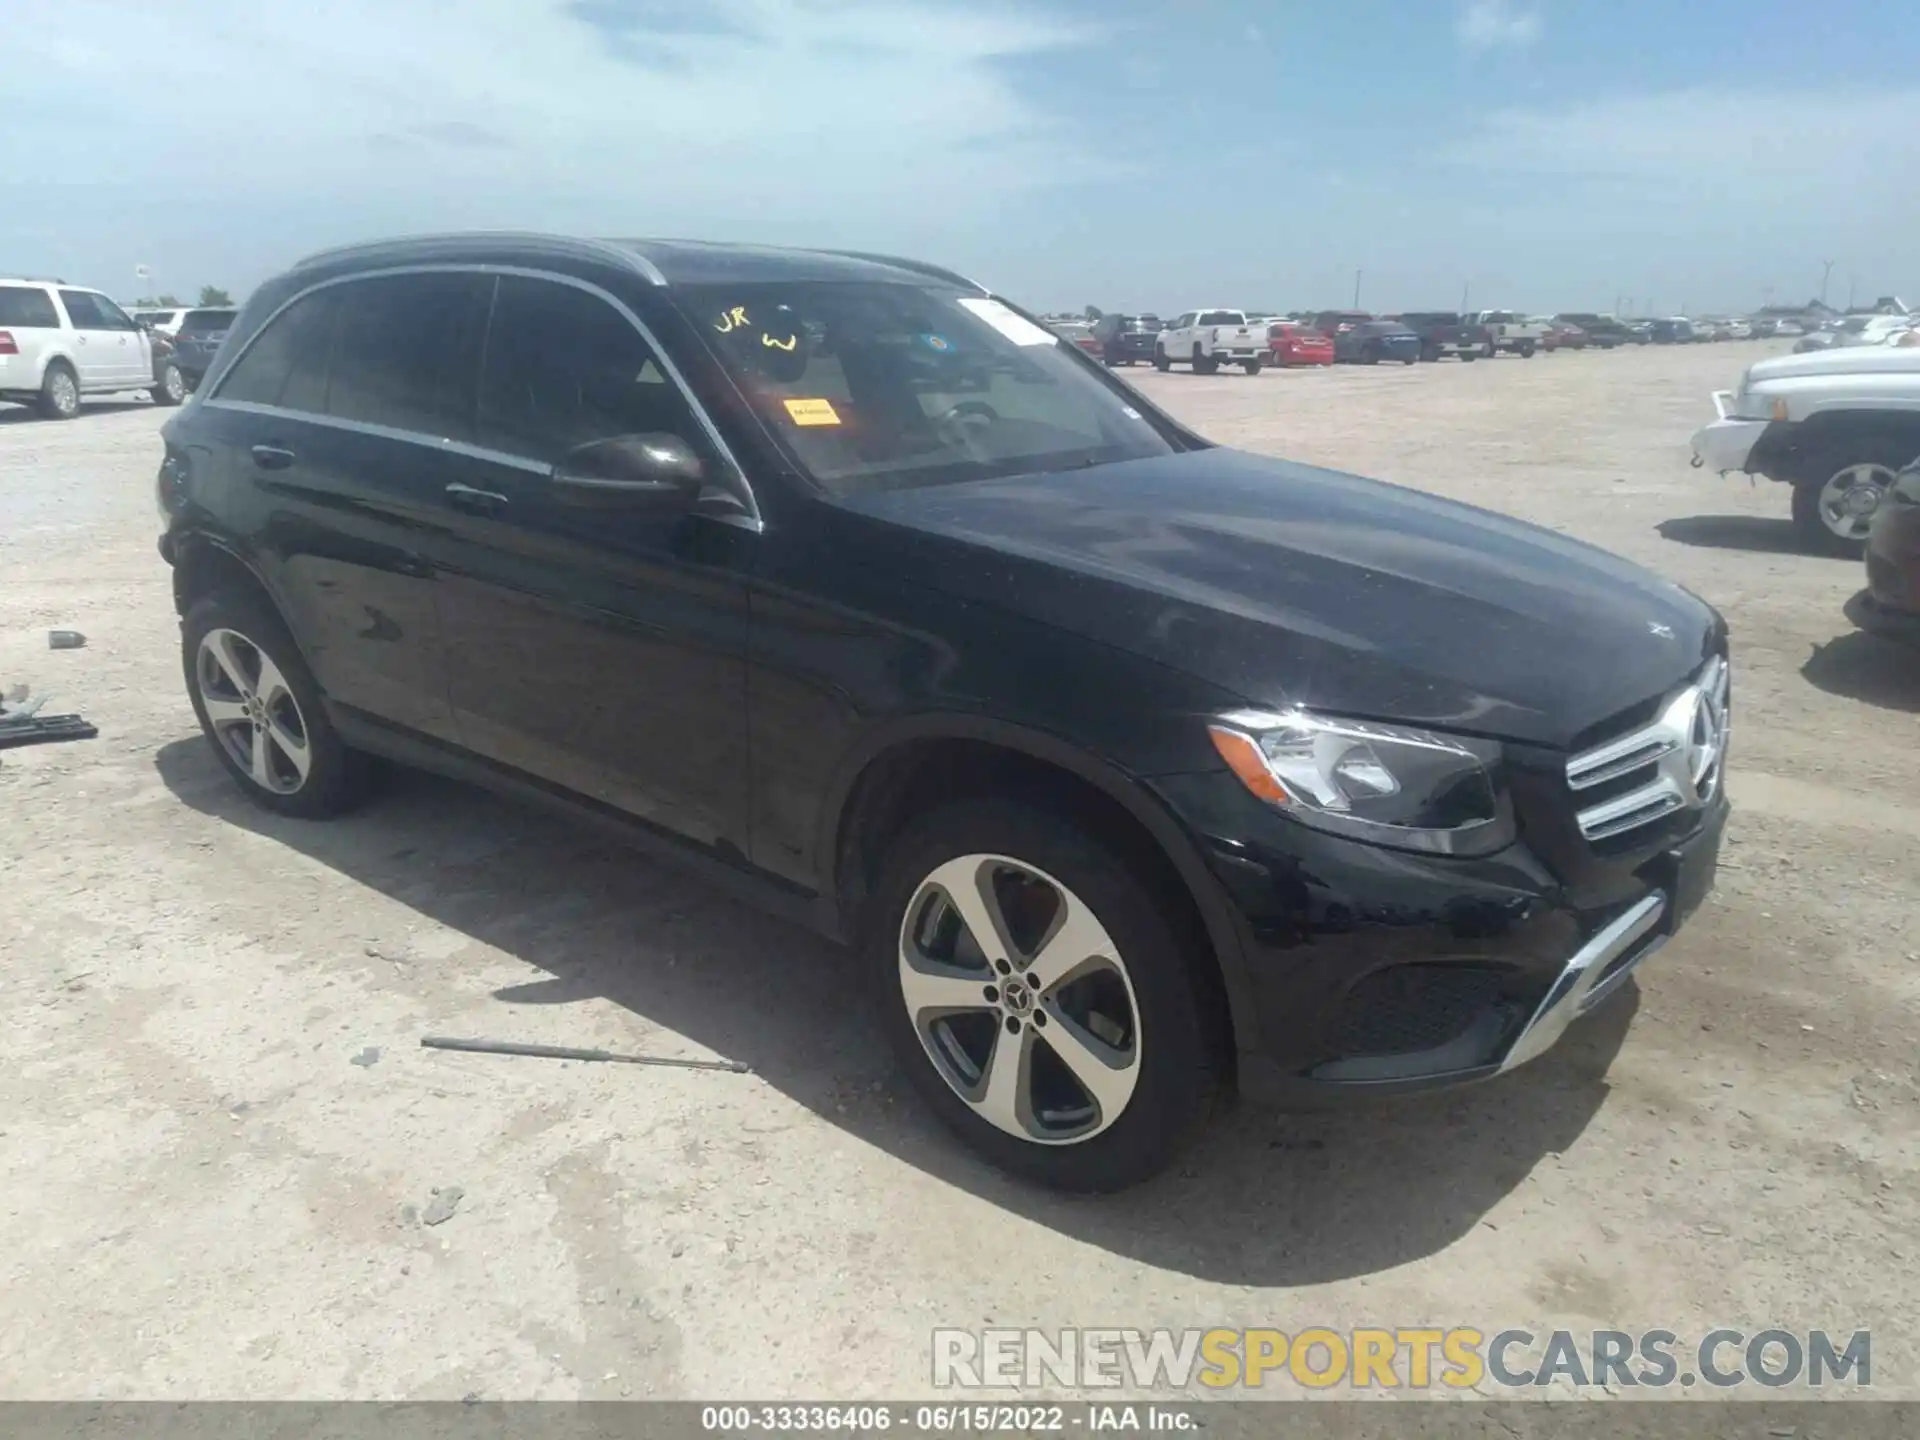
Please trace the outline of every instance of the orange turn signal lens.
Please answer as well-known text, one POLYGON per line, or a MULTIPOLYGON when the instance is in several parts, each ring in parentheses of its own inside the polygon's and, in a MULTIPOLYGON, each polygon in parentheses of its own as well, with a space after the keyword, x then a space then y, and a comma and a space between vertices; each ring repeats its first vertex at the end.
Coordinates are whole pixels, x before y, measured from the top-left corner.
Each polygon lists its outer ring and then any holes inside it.
POLYGON ((1240 732, 1216 726, 1209 726, 1209 734, 1216 749, 1228 766, 1248 790, 1261 799, 1276 804, 1292 804, 1292 797, 1267 766, 1264 756, 1256 742, 1240 732))

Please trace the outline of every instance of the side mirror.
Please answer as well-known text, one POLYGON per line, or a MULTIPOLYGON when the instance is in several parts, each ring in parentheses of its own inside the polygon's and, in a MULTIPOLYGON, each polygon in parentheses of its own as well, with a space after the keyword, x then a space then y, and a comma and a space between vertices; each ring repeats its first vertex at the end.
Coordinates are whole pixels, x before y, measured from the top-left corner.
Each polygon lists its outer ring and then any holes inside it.
POLYGON ((612 437, 584 444, 568 452, 555 466, 551 478, 558 497, 571 504, 601 508, 638 509, 663 513, 690 510, 697 501, 705 481, 705 464, 683 440, 671 434, 653 433, 612 437))

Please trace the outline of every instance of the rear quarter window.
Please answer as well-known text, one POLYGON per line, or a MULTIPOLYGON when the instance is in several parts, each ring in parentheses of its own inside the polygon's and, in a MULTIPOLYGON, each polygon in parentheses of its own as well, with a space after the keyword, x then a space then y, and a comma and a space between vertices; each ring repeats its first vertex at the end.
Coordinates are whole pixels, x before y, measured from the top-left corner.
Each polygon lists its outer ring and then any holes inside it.
POLYGON ((0 327, 24 329, 39 328, 57 329, 60 325, 59 315, 49 294, 39 288, 19 286, 0 286, 0 327))
POLYGON ((187 313, 179 323, 179 334, 224 332, 230 328, 237 312, 233 310, 195 310, 187 313))
POLYGON ((334 291, 322 289, 294 302, 268 323, 220 383, 216 399, 273 406, 314 413, 324 410, 325 386, 334 319, 334 291))

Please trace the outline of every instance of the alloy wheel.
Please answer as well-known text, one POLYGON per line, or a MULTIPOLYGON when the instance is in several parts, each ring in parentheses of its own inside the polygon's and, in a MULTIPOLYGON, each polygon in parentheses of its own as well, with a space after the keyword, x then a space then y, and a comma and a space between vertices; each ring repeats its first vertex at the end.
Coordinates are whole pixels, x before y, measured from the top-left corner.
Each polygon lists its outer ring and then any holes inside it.
POLYGON ((77 383, 71 374, 63 369, 57 369, 48 379, 49 392, 54 409, 62 416, 71 416, 79 410, 79 393, 77 383))
POLYGON ((186 391, 184 380, 177 366, 169 364, 164 370, 162 384, 163 391, 171 403, 177 404, 184 398, 186 391))
POLYGON ((211 734, 250 781, 273 794, 293 795, 305 785, 313 759, 304 716, 281 671, 263 649, 233 629, 219 628, 208 631, 200 641, 195 661, 195 679, 211 734))
POLYGON ((1818 511, 1827 529, 1840 539, 1851 542, 1866 540, 1872 520, 1896 478, 1893 468, 1881 464, 1864 462, 1847 466, 1832 475, 1822 487, 1818 501, 1818 511))
POLYGON ((1139 1009, 1124 959, 1091 908, 1052 876, 1009 856, 975 853, 945 861, 921 882, 904 914, 897 947, 901 997, 926 1055, 947 1086, 980 1118, 1018 1139, 1052 1146, 1086 1141, 1113 1125, 1125 1110, 1138 1082, 1142 1050, 1139 1009))

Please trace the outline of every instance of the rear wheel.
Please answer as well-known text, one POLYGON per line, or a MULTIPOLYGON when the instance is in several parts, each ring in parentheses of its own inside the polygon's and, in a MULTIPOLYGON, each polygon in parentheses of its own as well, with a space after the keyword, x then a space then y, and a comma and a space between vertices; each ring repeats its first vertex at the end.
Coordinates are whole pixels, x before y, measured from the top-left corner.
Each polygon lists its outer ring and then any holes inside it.
POLYGON ((65 361, 56 360, 49 364, 44 375, 38 405, 39 412, 45 418, 57 420, 72 420, 80 411, 80 391, 76 374, 65 361))
POLYGON ((1242 362, 1244 373, 1250 376, 1255 376, 1259 374, 1262 368, 1262 362, 1260 358, 1256 357, 1242 362))
POLYGON ((1483 358, 1492 359, 1497 357, 1498 351, 1496 343, 1489 339, 1484 345, 1481 352, 1483 358))
POLYGON ((1519 353, 1523 359, 1530 359, 1534 356, 1536 347, 1532 341, 1523 342, 1519 347, 1519 353))
POLYGON ((1163 347, 1156 343, 1153 362, 1155 368, 1159 371, 1164 373, 1170 371, 1171 362, 1163 347))
POLYGON ((345 746, 326 714, 318 686, 279 616, 261 598, 230 592, 211 595, 192 605, 182 623, 183 666, 193 709, 219 760, 250 800, 277 813, 304 818, 327 818, 350 808, 363 794, 369 761, 345 746))
POLYGON ((1218 364, 1212 357, 1206 355, 1197 343, 1193 350, 1191 361, 1191 367, 1194 373, 1202 375, 1211 375, 1217 372, 1218 364))
POLYGON ((1475 352, 1468 350, 1462 350, 1457 353, 1460 360, 1464 363, 1470 363, 1478 358, 1475 352))
POLYGON ((1066 813, 990 798, 948 806, 919 818, 894 844, 862 942, 892 1046, 924 1099, 963 1142, 993 1163, 1035 1181, 1066 1190, 1103 1192, 1124 1189, 1163 1168, 1203 1121, 1218 1082, 1201 991, 1175 921, 1149 878, 1066 813))
POLYGON ((1441 353, 1437 346, 1427 345, 1422 347, 1419 357, 1420 361, 1430 363, 1437 363, 1441 357, 1441 353))

